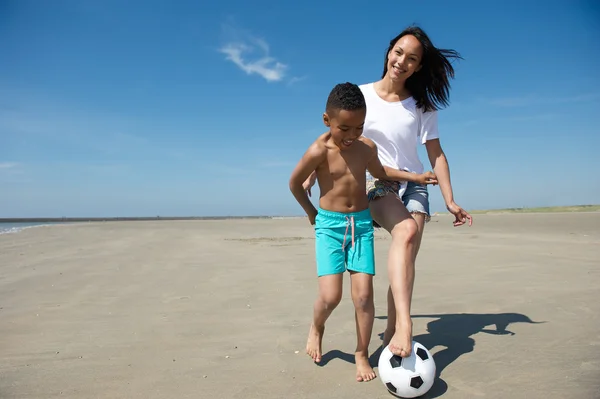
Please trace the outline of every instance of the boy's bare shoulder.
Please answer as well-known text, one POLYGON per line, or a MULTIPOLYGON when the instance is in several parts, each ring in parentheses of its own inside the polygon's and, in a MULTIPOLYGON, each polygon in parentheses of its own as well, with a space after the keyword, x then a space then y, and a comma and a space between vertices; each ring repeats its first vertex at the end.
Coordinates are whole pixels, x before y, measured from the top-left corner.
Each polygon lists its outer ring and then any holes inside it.
POLYGON ((378 150, 377 145, 370 139, 366 137, 362 136, 359 139, 360 143, 361 141, 365 147, 368 154, 368 155, 372 157, 377 155, 378 150))
POLYGON ((321 135, 310 145, 308 150, 308 154, 313 157, 322 157, 326 155, 327 151, 327 143, 331 133, 327 132, 321 135))
POLYGON ((359 141, 363 142, 365 145, 374 150, 377 148, 375 143, 370 139, 366 137, 362 136, 359 139, 359 141))
POLYGON ((318 143, 323 146, 326 147, 331 137, 331 133, 329 131, 320 135, 315 141, 315 143, 318 143))

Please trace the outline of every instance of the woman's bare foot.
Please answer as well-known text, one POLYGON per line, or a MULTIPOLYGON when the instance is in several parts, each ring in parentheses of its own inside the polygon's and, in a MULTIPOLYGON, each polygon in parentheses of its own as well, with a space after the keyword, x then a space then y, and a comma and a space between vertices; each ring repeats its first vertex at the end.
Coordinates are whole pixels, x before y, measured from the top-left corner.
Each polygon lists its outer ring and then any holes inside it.
POLYGON ((314 362, 318 363, 321 361, 322 351, 322 339, 324 331, 324 326, 318 328, 313 324, 311 324, 306 347, 306 353, 312 358, 314 362))
POLYGON ((384 348, 386 344, 386 334, 389 340, 389 345, 390 351, 394 354, 402 357, 406 357, 410 356, 412 349, 412 321, 409 320, 408 322, 405 322, 396 327, 395 331, 390 340, 389 335, 390 335, 387 330, 384 334, 384 348))
POLYGON ((357 382, 370 381, 376 378, 376 375, 369 362, 368 356, 362 353, 358 352, 355 355, 355 361, 357 370, 356 375, 357 382))
POLYGON ((394 333, 394 330, 385 329, 383 336, 383 340, 382 345, 384 349, 389 344, 394 333))

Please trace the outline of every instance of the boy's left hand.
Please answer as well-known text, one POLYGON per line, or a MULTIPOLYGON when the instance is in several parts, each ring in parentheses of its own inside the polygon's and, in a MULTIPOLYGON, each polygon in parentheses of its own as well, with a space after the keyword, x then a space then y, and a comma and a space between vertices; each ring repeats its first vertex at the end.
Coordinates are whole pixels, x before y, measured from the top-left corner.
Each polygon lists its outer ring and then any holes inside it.
POLYGON ((419 184, 425 185, 430 184, 434 185, 434 186, 438 184, 438 181, 436 176, 433 172, 429 171, 422 174, 419 174, 417 179, 419 184))

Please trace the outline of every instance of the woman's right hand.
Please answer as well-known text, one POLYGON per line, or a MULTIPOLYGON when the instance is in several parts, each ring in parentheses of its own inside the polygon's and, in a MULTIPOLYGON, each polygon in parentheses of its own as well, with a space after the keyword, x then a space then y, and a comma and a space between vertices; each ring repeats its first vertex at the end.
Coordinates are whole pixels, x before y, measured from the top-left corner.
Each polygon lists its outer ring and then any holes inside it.
POLYGON ((417 183, 424 185, 430 184, 437 185, 438 183, 436 175, 433 172, 429 171, 422 174, 419 174, 417 178, 417 183))

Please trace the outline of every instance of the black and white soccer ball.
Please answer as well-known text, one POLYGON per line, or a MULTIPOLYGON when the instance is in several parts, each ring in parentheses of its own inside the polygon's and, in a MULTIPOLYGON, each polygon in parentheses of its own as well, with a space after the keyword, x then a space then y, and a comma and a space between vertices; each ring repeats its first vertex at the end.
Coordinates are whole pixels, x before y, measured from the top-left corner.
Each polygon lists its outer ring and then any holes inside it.
POLYGON ((390 351, 389 346, 386 346, 380 355, 378 364, 379 374, 381 380, 391 394, 401 398, 414 398, 423 395, 429 391, 433 384, 436 376, 436 366, 433 358, 429 351, 420 343, 413 341, 411 355, 405 358, 395 355, 390 351))

